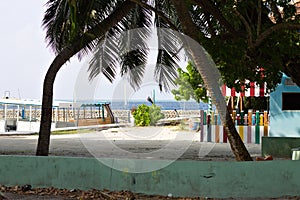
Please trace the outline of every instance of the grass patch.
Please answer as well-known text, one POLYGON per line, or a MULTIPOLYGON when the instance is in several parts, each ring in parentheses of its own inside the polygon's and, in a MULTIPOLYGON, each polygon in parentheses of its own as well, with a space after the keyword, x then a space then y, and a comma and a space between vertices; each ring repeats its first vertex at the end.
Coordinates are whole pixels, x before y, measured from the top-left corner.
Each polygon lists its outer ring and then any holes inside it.
POLYGON ((94 131, 96 130, 90 129, 80 129, 76 130, 75 129, 71 130, 61 130, 53 131, 52 130, 51 135, 61 135, 72 134, 76 134, 89 133, 94 131))

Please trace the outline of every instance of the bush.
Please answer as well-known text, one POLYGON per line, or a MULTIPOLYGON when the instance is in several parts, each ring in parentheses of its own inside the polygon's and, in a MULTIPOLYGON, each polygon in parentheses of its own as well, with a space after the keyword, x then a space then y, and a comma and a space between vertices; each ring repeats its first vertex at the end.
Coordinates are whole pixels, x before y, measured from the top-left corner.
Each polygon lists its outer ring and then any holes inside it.
POLYGON ((137 109, 133 112, 133 116, 135 121, 135 125, 138 126, 148 126, 150 123, 150 113, 149 115, 150 111, 149 106, 148 106, 144 104, 140 105, 138 105, 137 109))
POLYGON ((154 104, 150 106, 148 106, 144 104, 141 105, 140 104, 134 112, 133 111, 133 116, 135 121, 135 125, 138 126, 142 126, 155 125, 157 122, 159 120, 163 118, 164 118, 164 114, 161 111, 161 107, 154 104))
POLYGON ((163 118, 164 118, 164 114, 161 111, 161 107, 159 106, 154 105, 156 104, 152 104, 150 107, 149 111, 150 117, 150 125, 155 125, 157 122, 159 120, 163 118))

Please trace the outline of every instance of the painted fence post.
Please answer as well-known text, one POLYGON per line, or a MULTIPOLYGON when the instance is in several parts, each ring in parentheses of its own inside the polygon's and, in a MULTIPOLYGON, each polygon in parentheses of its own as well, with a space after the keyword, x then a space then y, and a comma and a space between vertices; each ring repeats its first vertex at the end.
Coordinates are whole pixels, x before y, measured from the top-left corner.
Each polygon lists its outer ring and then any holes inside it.
POLYGON ((204 140, 204 110, 200 110, 200 142, 203 142, 204 140))
POLYGON ((212 136, 211 133, 212 135, 211 126, 211 116, 209 113, 207 116, 207 142, 211 142, 212 140, 212 136))
POLYGON ((252 123, 252 110, 249 109, 248 112, 248 125, 250 125, 251 127, 252 123))
POLYGON ((218 143, 220 142, 220 132, 218 122, 218 113, 214 114, 214 119, 215 133, 215 142, 218 143))
POLYGON ((256 123, 255 130, 255 143, 258 144, 260 143, 260 129, 259 122, 260 118, 259 111, 256 111, 255 119, 256 123))
POLYGON ((244 125, 244 111, 241 111, 240 114, 240 124, 243 125, 244 125))
POLYGON ((264 111, 264 134, 262 135, 267 136, 268 136, 268 112, 266 111, 264 111))
MULTIPOLYGON (((241 112, 241 116, 235 112, 232 114, 236 117, 234 121, 235 121, 236 127, 241 138, 244 143, 252 143, 259 144, 262 136, 268 136, 268 129, 269 131, 268 122, 268 112, 266 111, 262 114, 258 111, 254 112, 249 109, 248 114, 241 112)), ((211 112, 211 114, 208 113, 208 111, 200 110, 200 142, 214 142, 218 143, 220 142, 227 143, 228 141, 227 134, 225 128, 222 124, 218 113, 211 112)))

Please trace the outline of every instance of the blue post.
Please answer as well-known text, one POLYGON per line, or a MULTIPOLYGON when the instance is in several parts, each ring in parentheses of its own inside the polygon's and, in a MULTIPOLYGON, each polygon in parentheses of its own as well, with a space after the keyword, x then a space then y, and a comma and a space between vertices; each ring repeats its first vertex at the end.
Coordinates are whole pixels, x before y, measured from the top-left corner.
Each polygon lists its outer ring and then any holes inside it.
POLYGON ((22 119, 25 119, 25 108, 23 106, 21 115, 22 119))

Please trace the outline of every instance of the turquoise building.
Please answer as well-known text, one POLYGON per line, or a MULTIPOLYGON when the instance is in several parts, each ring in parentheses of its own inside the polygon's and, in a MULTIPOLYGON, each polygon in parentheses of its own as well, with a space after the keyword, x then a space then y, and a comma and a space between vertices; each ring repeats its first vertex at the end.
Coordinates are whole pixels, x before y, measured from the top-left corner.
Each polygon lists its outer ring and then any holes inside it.
POLYGON ((270 129, 269 136, 274 137, 300 137, 300 89, 291 79, 291 78, 283 74, 282 80, 280 84, 276 87, 275 91, 270 94, 270 129))

